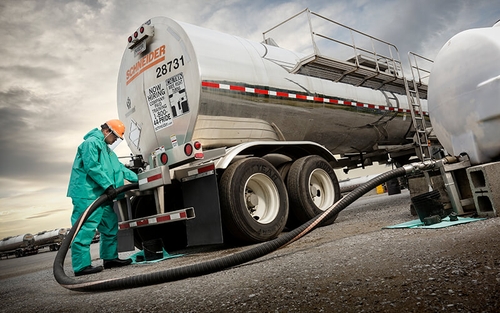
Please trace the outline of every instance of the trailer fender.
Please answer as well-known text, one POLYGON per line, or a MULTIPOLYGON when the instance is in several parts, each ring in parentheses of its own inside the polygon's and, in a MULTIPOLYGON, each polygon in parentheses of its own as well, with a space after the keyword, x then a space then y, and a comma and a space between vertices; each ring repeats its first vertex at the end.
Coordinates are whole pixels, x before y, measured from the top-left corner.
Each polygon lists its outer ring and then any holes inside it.
POLYGON ((255 141, 253 142, 247 142, 227 149, 225 155, 215 162, 215 167, 218 169, 226 169, 233 161, 237 156, 248 155, 259 157, 269 154, 282 154, 291 158, 294 160, 309 155, 317 155, 323 158, 335 168, 337 161, 333 154, 323 146, 317 143, 309 141, 255 141))

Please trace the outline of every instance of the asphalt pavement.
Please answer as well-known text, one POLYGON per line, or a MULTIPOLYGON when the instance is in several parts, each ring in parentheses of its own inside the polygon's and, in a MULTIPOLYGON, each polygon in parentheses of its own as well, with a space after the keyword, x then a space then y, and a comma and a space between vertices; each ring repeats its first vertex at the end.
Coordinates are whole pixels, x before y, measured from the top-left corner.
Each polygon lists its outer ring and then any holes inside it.
MULTIPOLYGON (((498 298, 500 282, 500 219, 496 218, 440 229, 384 229, 385 226, 394 225, 416 219, 409 212, 410 197, 407 190, 398 195, 374 195, 361 198, 341 213, 333 225, 316 229, 301 239, 261 258, 217 273, 143 287, 105 292, 75 292, 60 286, 54 279, 51 266, 57 252, 44 252, 37 255, 0 260, 0 286, 1 312, 437 312, 497 312, 500 307, 498 298)), ((181 257, 150 264, 139 264, 75 278, 80 281, 90 281, 132 276, 142 276, 168 269, 210 260, 246 249, 251 247, 199 250, 181 257)), ((92 244, 93 261, 96 266, 103 263, 98 258, 98 244, 92 244)), ((73 278, 68 256, 64 265, 68 276, 73 278)), ((122 257, 132 254, 122 252, 122 257)))

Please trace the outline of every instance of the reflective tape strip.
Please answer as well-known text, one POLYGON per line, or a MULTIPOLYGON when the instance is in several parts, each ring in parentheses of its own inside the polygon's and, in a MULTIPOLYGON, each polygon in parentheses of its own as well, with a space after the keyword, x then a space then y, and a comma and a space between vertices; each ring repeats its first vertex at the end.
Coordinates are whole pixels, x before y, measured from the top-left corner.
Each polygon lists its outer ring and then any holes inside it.
POLYGON ((129 222, 124 222, 119 224, 119 230, 132 228, 142 226, 152 225, 167 222, 167 221, 182 220, 187 219, 187 212, 183 211, 182 212, 178 212, 150 218, 146 218, 135 221, 129 222))
MULTIPOLYGON (((260 94, 279 97, 285 98, 296 99, 307 101, 330 103, 364 108, 380 110, 400 112, 401 113, 410 113, 410 109, 404 109, 379 105, 362 103, 345 100, 332 99, 320 97, 315 97, 303 94, 297 94, 285 92, 241 86, 237 85, 233 85, 221 84, 212 82, 202 81, 202 87, 212 88, 217 89, 222 89, 248 93, 260 94)), ((424 110, 423 114, 428 115, 429 113, 424 110)))
POLYGON ((160 173, 149 177, 147 177, 147 181, 150 182, 155 180, 160 179, 162 178, 162 174, 160 173))
POLYGON ((191 176, 196 175, 210 171, 215 169, 215 165, 214 164, 210 164, 210 165, 203 167, 198 168, 190 171, 188 171, 188 176, 191 176))
POLYGON ((139 180, 139 185, 142 185, 148 183, 152 181, 157 180, 162 178, 162 174, 160 172, 159 174, 153 175, 139 180))

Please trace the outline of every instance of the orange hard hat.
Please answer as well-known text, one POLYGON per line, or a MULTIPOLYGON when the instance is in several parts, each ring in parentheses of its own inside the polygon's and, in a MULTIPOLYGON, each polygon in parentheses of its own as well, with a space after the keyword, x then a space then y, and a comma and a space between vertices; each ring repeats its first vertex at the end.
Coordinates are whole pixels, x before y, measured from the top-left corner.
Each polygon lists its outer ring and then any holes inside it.
POLYGON ((108 121, 107 120, 106 124, 113 133, 115 135, 121 139, 123 139, 123 138, 125 131, 125 127, 123 123, 119 120, 117 119, 113 119, 108 121))

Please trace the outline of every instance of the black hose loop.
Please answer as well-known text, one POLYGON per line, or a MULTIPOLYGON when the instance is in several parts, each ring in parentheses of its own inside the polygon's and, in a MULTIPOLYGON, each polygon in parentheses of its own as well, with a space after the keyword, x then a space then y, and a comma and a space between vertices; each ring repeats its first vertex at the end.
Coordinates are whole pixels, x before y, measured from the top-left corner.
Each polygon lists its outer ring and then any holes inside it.
MULTIPOLYGON (((73 227, 61 246, 54 262, 54 275, 59 284, 68 289, 76 291, 106 291, 140 287, 174 281, 213 273, 254 260, 272 252, 300 238, 316 227, 321 221, 339 213, 349 205, 366 193, 383 183, 393 178, 405 175, 407 171, 403 168, 397 168, 378 176, 357 188, 332 206, 326 211, 295 229, 275 239, 243 251, 217 259, 156 272, 121 278, 108 279, 100 281, 77 281, 66 276, 63 269, 63 262, 72 239, 81 226, 80 219, 84 221, 91 213, 105 201, 102 196, 93 204, 86 211, 73 227)), ((117 192, 124 192, 128 185, 117 189, 117 192)))
MULTIPOLYGON (((80 229, 83 224, 87 219, 93 212, 107 201, 109 201, 108 195, 103 194, 90 205, 83 213, 78 219, 72 227, 69 232, 65 237, 60 247, 54 260, 53 266, 53 270, 54 276, 56 280, 59 284, 63 286, 67 285, 71 285, 75 283, 75 281, 67 276, 64 271, 64 260, 72 242, 74 238, 80 229)), ((133 183, 122 186, 116 189, 117 195, 124 192, 138 188, 138 183, 133 183)))

